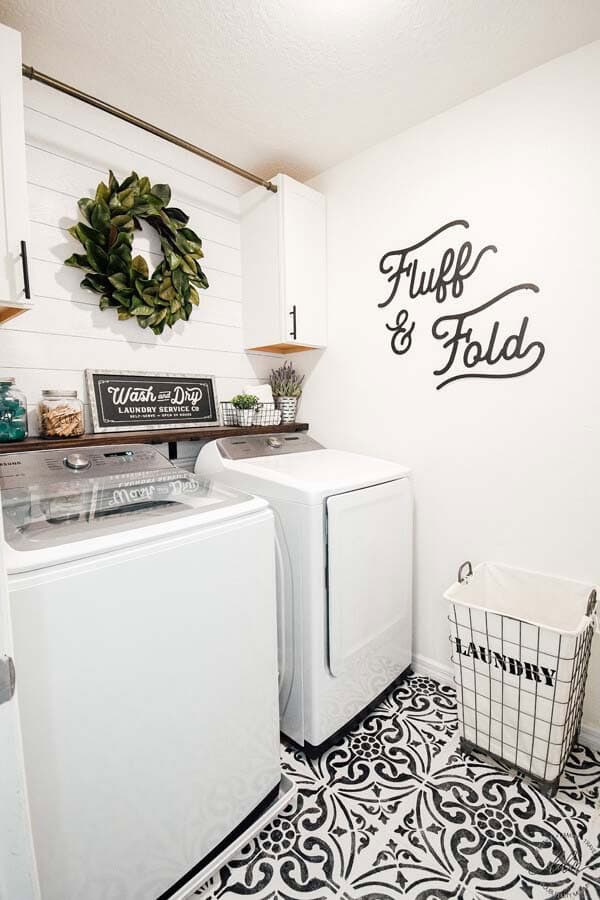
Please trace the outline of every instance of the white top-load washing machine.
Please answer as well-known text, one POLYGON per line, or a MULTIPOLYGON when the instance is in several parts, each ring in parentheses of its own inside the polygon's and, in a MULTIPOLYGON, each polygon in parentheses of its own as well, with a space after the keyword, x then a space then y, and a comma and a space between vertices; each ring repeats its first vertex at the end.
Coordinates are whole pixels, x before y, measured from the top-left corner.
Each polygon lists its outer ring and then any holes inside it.
POLYGON ((411 664, 412 598, 412 494, 408 470, 400 464, 325 448, 304 433, 221 438, 202 447, 196 465, 196 472, 268 499, 275 512, 278 555, 278 624, 281 726, 283 733, 311 752, 317 752, 334 739, 406 671, 411 664))
POLYGON ((43 900, 153 900, 185 897, 287 802, 293 789, 280 787, 273 516, 266 502, 214 484, 177 469, 152 447, 131 445, 16 453, 0 456, 0 482, 17 689, 34 847, 43 900))

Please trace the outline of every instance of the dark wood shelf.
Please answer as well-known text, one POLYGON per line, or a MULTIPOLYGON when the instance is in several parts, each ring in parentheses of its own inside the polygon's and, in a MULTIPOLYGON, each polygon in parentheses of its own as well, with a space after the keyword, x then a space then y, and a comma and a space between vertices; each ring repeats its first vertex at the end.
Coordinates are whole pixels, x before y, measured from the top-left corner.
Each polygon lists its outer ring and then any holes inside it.
POLYGON ((308 430, 308 423, 293 423, 279 426, 261 426, 239 427, 211 426, 200 428, 163 429, 154 431, 131 431, 84 435, 78 438, 56 439, 45 439, 37 437, 29 437, 22 441, 0 442, 0 453, 7 453, 79 447, 90 447, 102 445, 119 445, 135 443, 153 444, 160 443, 174 443, 185 440, 206 441, 224 437, 248 435, 299 432, 308 430))

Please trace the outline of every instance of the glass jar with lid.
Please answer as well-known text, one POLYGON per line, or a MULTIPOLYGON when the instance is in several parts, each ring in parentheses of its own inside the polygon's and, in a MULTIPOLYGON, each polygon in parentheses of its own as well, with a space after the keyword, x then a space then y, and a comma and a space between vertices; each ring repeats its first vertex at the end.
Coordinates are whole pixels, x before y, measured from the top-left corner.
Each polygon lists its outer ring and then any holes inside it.
POLYGON ((51 439, 56 439, 77 437, 84 434, 84 407, 75 390, 49 389, 43 391, 38 407, 40 437, 51 439))
POLYGON ((24 440, 28 434, 27 411, 27 401, 25 395, 15 387, 15 378, 0 375, 0 442, 19 441, 24 440))

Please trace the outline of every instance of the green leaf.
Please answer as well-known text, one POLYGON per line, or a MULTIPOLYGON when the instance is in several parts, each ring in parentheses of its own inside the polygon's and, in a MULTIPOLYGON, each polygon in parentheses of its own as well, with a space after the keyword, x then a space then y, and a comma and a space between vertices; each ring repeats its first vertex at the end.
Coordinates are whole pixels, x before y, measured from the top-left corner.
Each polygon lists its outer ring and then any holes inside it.
POLYGON ((132 170, 132 173, 123 181, 119 187, 119 191, 122 191, 126 190, 132 186, 137 184, 139 178, 136 172, 132 170))
POLYGON ((98 231, 102 232, 109 228, 111 219, 110 212, 108 205, 103 199, 96 202, 91 210, 90 219, 92 227, 98 231))
POLYGON ((143 176, 139 181, 139 186, 138 184, 140 194, 143 195, 147 194, 151 192, 151 184, 149 178, 143 176))
POLYGON ((206 276, 198 264, 196 277, 192 281, 200 287, 206 289, 210 286, 206 276))
POLYGON ((196 244, 201 248, 202 246, 202 241, 196 233, 191 229, 186 227, 180 230, 180 234, 187 239, 187 240, 196 244))
POLYGON ((198 305, 199 303, 199 295, 197 291, 194 287, 191 287, 190 290, 189 297, 189 301, 194 305, 198 305))
POLYGON ((90 272, 81 282, 81 286, 103 295, 110 287, 108 280, 105 276, 97 275, 90 272))
POLYGON ((185 226, 189 221, 189 216, 187 215, 180 209, 172 207, 163 208, 163 212, 167 215, 169 219, 174 221, 179 225, 185 226))
POLYGON ((134 222, 132 216, 129 214, 120 214, 113 217, 110 223, 119 229, 120 233, 132 233, 134 229, 134 222))
POLYGON ((155 311, 152 307, 148 306, 137 306, 131 310, 132 314, 137 317, 138 316, 144 316, 153 315, 155 311))
POLYGON ((126 210, 132 210, 135 204, 136 199, 136 195, 135 191, 133 187, 119 192, 117 196, 119 201, 120 206, 126 210))
POLYGON ((181 263, 182 268, 185 273, 193 277, 197 277, 197 270, 196 266, 195 261, 192 257, 184 256, 181 263))
POLYGON ((172 269, 172 282, 175 289, 178 293, 185 293, 189 286, 189 281, 187 275, 183 272, 181 268, 172 269))
POLYGON ((107 244, 109 250, 114 247, 119 237, 119 232, 117 228, 112 222, 109 229, 107 244))
POLYGON ((168 184, 156 184, 152 186, 151 193, 158 198, 162 206, 166 206, 169 204, 171 197, 171 190, 168 184))
POLYGON ((194 257, 199 257, 203 255, 201 247, 197 243, 187 240, 182 233, 184 229, 178 232, 175 239, 175 243, 177 247, 184 255, 188 255, 194 257))
POLYGON ((132 305, 131 302, 131 298, 132 296, 130 291, 122 291, 114 291, 112 297, 117 300, 122 307, 128 308, 132 305))
POLYGON ((149 202, 138 201, 132 209, 133 214, 142 218, 147 218, 153 215, 157 215, 159 211, 159 207, 155 203, 149 202))
POLYGON ((108 266, 108 273, 111 277, 116 274, 121 274, 128 278, 130 269, 130 262, 129 257, 125 260, 120 253, 112 253, 109 255, 108 266))
POLYGON ((104 235, 84 223, 78 223, 68 229, 68 233, 85 245, 86 241, 91 241, 104 248, 106 241, 106 239, 104 235))
POLYGON ((119 309, 118 314, 117 313, 119 321, 120 320, 126 320, 132 318, 131 314, 127 310, 123 309, 119 309))
POLYGON ((110 197, 111 192, 108 187, 104 182, 100 182, 97 187, 96 191, 95 198, 96 203, 102 201, 107 203, 110 197))
POLYGON ((111 169, 109 171, 109 175, 108 184, 111 194, 117 193, 119 189, 119 184, 111 169))
POLYGON ((142 298, 147 305, 153 306, 157 299, 157 296, 154 290, 144 290, 142 294, 142 298))
POLYGON ((145 279, 148 279, 149 275, 148 266, 146 260, 142 256, 138 255, 133 258, 131 265, 132 269, 140 275, 145 279))
POLYGON ((83 254, 74 253, 64 261, 64 265, 86 269, 91 268, 90 262, 87 256, 83 254))
POLYGON ((182 262, 182 258, 176 253, 170 249, 166 243, 163 247, 163 251, 169 267, 172 272, 176 271, 181 266, 182 262))
POLYGON ((85 246, 87 256, 93 269, 97 272, 104 274, 107 272, 108 266, 108 255, 104 250, 92 241, 86 241, 85 246))
POLYGON ((128 277, 122 273, 118 273, 109 276, 109 280, 112 285, 118 290, 129 289, 130 286, 128 277))
POLYGON ((81 213, 89 222, 90 220, 91 210, 94 205, 94 201, 89 198, 81 198, 78 202, 78 206, 81 213))
POLYGON ((105 310, 111 307, 111 298, 105 295, 100 298, 99 305, 100 310, 105 310))

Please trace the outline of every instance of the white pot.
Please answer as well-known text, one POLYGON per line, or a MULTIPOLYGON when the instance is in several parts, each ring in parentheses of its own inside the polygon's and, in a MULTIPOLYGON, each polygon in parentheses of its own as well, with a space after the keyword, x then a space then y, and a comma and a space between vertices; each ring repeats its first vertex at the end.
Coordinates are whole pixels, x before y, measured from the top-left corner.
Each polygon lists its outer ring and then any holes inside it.
POLYGON ((239 426, 243 426, 245 427, 253 425, 255 410, 254 408, 250 409, 237 409, 237 422, 239 426))
POLYGON ((276 397, 275 400, 276 408, 281 411, 281 420, 282 424, 291 423, 295 422, 296 418, 298 398, 294 397, 276 397))

